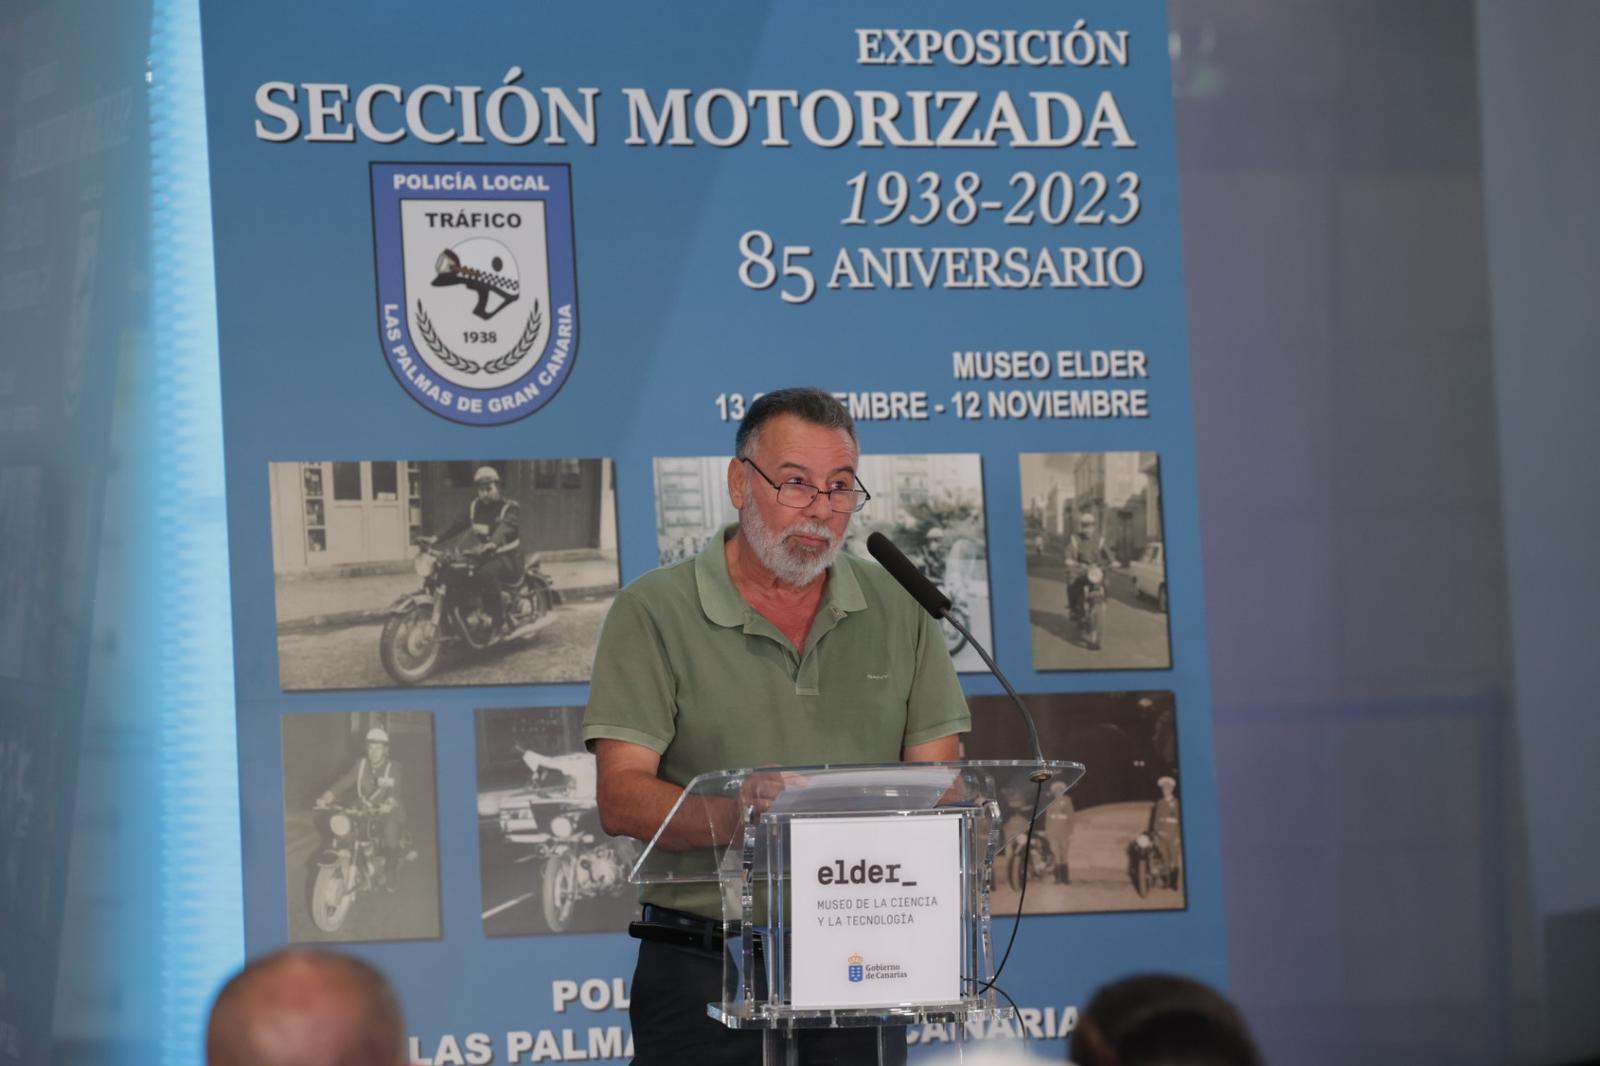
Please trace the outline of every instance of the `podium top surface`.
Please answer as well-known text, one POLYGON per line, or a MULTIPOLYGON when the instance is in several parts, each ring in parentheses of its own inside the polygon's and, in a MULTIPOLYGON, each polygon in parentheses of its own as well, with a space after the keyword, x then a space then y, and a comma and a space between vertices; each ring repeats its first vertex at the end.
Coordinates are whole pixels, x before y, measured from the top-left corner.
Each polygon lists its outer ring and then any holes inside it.
POLYGON ((943 809, 982 808, 994 801, 1009 809, 1035 804, 1040 815, 1086 772, 1081 764, 1065 761, 971 760, 931 763, 902 763, 740 768, 701 774, 688 784, 629 876, 636 883, 717 881, 734 872, 727 862, 729 850, 742 843, 747 815, 767 820, 806 816, 923 814, 943 809))

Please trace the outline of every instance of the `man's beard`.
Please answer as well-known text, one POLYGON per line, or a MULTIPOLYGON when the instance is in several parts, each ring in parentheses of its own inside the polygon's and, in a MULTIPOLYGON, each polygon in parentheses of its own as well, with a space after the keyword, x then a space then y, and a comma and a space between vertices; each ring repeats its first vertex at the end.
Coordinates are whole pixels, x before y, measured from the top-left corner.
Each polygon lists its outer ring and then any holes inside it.
POLYGON ((764 524, 753 499, 748 499, 740 511, 740 529, 761 563, 782 582, 798 587, 807 586, 831 566, 844 543, 826 523, 806 518, 778 533, 764 524), (827 547, 818 551, 799 546, 789 539, 794 533, 826 539, 827 547))

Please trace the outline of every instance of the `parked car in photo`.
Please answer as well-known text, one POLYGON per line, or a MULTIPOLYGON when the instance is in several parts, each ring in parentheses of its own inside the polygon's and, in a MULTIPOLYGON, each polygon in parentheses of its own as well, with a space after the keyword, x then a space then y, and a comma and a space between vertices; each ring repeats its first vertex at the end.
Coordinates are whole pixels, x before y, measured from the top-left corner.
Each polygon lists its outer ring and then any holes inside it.
POLYGON ((1168 605, 1164 558, 1164 544, 1158 540, 1147 544, 1142 555, 1128 564, 1127 571, 1133 582, 1135 593, 1156 601, 1160 610, 1166 612, 1168 605))

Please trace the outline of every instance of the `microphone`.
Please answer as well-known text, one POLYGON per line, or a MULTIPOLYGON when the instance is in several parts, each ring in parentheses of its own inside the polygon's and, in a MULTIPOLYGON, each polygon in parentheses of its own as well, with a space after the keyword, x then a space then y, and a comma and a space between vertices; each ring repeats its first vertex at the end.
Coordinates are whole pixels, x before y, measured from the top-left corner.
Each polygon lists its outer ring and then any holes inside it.
POLYGON ((988 652, 949 610, 953 601, 919 570, 890 539, 880 532, 874 531, 867 539, 866 545, 869 553, 933 618, 944 621, 956 628, 968 641, 1002 685, 1021 715, 1027 728, 1033 756, 1042 767, 1029 776, 1031 780, 1039 784, 1053 776, 1042 765, 1045 761, 1032 715, 988 652))
POLYGON ((869 535, 866 544, 868 551, 914 598, 935 619, 946 620, 952 601, 907 558, 890 539, 880 532, 875 531, 869 535))

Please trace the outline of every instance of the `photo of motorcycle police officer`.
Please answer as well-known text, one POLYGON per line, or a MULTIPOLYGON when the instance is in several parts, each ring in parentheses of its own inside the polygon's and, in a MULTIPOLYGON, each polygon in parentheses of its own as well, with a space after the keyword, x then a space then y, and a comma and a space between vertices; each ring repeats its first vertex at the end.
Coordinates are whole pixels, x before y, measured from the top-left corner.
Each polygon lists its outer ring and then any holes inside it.
POLYGON ((1019 456, 1033 665, 1036 670, 1167 669, 1171 664, 1159 459, 1154 452, 1110 452, 1106 453, 1026 453, 1019 456))
POLYGON ((582 707, 487 709, 477 711, 478 808, 484 932, 491 937, 625 930, 634 912, 634 892, 625 878, 643 849, 637 840, 607 836, 600 827, 596 796, 596 762, 581 741, 582 707))
MULTIPOLYGON (((1170 691, 1027 694, 1022 697, 1036 720, 1041 746, 1047 758, 1063 758, 1069 752, 1094 769, 1069 790, 1047 786, 1029 847, 1025 836, 1035 797, 1032 788, 1002 797, 1002 832, 1006 841, 996 859, 992 903, 994 914, 1015 912, 1026 872, 1025 912, 1050 914, 1186 909, 1182 818, 1176 792, 1179 779, 1175 699, 1170 691)), ((964 740, 964 758, 1002 758, 1026 742, 1023 726, 1007 696, 970 696, 974 727, 964 740)))
POLYGON ((292 714, 283 718, 286 880, 289 938, 298 942, 340 942, 434 938, 440 931, 432 715, 421 711, 292 714))
POLYGON ((520 514, 517 502, 505 496, 499 471, 495 467, 486 465, 475 470, 474 479, 476 494, 465 513, 435 536, 420 536, 417 543, 430 547, 441 541, 448 543, 470 529, 470 536, 462 547, 463 553, 476 558, 479 563, 471 573, 469 587, 478 597, 477 609, 487 616, 489 628, 484 639, 486 645, 496 644, 506 637, 508 629, 503 593, 517 582, 521 568, 520 514))
POLYGON ((619 586, 613 465, 609 459, 479 459, 458 461, 356 461, 273 463, 269 468, 280 684, 286 690, 586 682, 602 619, 619 586))

